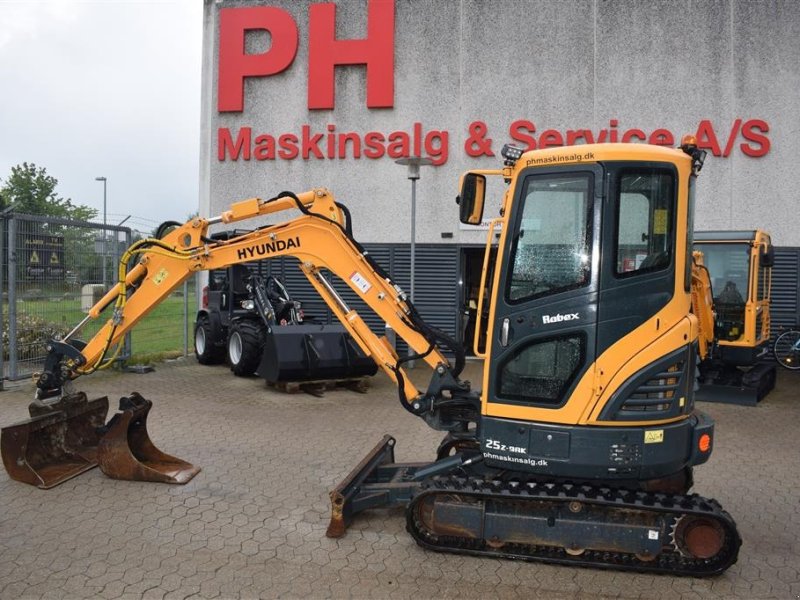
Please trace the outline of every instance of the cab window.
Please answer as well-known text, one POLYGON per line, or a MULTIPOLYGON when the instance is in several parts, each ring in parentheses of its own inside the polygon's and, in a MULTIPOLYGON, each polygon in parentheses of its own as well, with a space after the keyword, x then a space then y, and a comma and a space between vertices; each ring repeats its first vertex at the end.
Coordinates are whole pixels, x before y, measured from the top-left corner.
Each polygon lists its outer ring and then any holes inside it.
POLYGON ((616 215, 615 274, 621 278, 668 268, 672 264, 675 244, 675 178, 672 172, 658 169, 638 169, 620 171, 616 177, 616 215))

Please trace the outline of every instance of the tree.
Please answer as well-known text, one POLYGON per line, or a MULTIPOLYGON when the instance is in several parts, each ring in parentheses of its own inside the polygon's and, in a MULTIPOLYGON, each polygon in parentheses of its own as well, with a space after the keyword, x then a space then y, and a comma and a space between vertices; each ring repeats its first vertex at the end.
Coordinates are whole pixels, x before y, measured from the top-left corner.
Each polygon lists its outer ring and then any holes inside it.
POLYGON ((96 209, 83 205, 75 205, 69 198, 65 199, 58 195, 55 190, 58 183, 57 179, 47 174, 46 169, 33 164, 24 163, 11 168, 11 176, 6 179, 0 189, 0 211, 12 205, 15 212, 77 220, 90 220, 99 214, 96 209))

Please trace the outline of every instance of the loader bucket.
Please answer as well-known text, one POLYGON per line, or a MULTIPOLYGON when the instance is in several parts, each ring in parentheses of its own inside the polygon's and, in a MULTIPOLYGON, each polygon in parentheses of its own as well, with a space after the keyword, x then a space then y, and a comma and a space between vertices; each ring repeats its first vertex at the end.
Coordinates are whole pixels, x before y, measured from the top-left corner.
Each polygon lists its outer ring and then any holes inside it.
POLYGON ((261 362, 256 373, 271 383, 354 379, 374 375, 378 369, 375 362, 364 354, 341 325, 300 324, 300 325, 274 326, 266 338, 261 362))
POLYGON ((89 401, 84 393, 80 392, 51 403, 36 401, 29 406, 30 419, 2 428, 0 435, 0 449, 5 468, 11 478, 18 481, 31 484, 43 489, 48 489, 97 466, 97 449, 108 410, 108 399, 103 397, 89 401))
POLYGON ((101 438, 98 449, 98 462, 103 473, 109 477, 122 480, 145 481, 179 484, 185 484, 199 472, 200 468, 180 459, 162 452, 152 443, 147 431, 147 417, 153 403, 135 392, 128 396, 120 399, 120 411, 112 417, 107 426, 105 435, 101 438))

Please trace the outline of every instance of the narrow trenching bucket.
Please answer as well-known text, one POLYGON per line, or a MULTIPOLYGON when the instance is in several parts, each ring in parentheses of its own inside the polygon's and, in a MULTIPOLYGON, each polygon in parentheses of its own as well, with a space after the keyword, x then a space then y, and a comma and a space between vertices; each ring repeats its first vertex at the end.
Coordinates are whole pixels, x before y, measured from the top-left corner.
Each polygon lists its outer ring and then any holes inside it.
POLYGON ((120 399, 119 412, 112 417, 98 446, 98 462, 104 474, 114 479, 184 484, 191 480, 201 469, 185 461, 160 451, 151 441, 147 431, 147 418, 153 403, 137 393, 120 399))
POLYGON ((353 379, 375 375, 377 366, 370 356, 365 355, 341 325, 302 324, 298 325, 275 326, 266 337, 262 359, 256 373, 271 383, 353 379))
POLYGON ((96 466, 98 447, 109 406, 107 396, 89 401, 84 393, 80 392, 66 396, 55 402, 34 401, 29 407, 30 419, 2 428, 0 435, 0 449, 5 468, 11 478, 18 481, 31 484, 43 489, 49 489, 96 466))

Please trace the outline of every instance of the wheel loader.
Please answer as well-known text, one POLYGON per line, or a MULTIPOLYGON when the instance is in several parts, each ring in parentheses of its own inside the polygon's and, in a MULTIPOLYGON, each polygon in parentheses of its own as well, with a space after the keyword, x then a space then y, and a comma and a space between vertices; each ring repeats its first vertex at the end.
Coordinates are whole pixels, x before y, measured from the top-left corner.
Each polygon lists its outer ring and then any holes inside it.
MULTIPOLYGON (((140 397, 125 398, 116 421, 139 425, 135 431, 112 427, 106 433, 90 426, 101 419, 86 397, 64 394, 65 384, 106 364, 127 330, 194 272, 264 258, 290 255, 358 344, 397 385, 400 407, 446 435, 428 463, 395 463, 395 440, 387 434, 332 492, 328 536, 341 536, 361 511, 381 507, 404 507, 408 531, 421 546, 436 551, 688 576, 716 575, 735 563, 741 542, 735 523, 717 501, 691 493, 693 468, 708 461, 714 446, 714 421, 694 407, 695 368, 713 338, 708 277, 693 264, 691 227, 696 179, 706 155, 688 135, 677 149, 637 144, 600 144, 529 151, 505 146, 501 168, 469 171, 462 176, 457 200, 462 223, 481 224, 488 176, 506 183, 500 215, 490 222, 487 251, 499 230, 491 297, 479 298, 479 315, 489 305, 482 391, 459 378, 465 362, 463 347, 445 333, 426 324, 406 294, 354 239, 348 209, 323 188, 239 201, 217 217, 193 219, 162 238, 136 242, 121 259, 118 282, 86 317, 97 319, 105 309, 110 318, 93 339, 79 343, 76 330, 54 342, 37 386, 39 403, 52 409, 48 417, 74 434, 62 438, 62 455, 97 442, 97 462, 114 475, 145 480, 151 473, 171 474, 178 484, 192 474, 191 468, 139 451, 139 443, 152 447, 145 430, 147 401, 140 397), (385 338, 374 334, 321 273, 324 268, 339 277, 410 346, 410 356, 399 357, 385 338), (208 226, 298 210, 301 215, 222 242, 208 238, 208 226), (420 390, 404 369, 409 359, 430 369, 430 382, 420 390), (108 439, 131 448, 127 456, 108 456, 108 439)), ((43 463, 32 464, 24 447, 3 432, 3 459, 13 478, 21 470, 44 471, 43 463)), ((31 423, 26 431, 29 437, 47 438, 48 429, 31 423)), ((490 253, 486 251, 481 289, 485 289, 490 253)))
POLYGON ((240 264, 235 264, 226 269, 212 271, 208 287, 203 290, 202 305, 196 317, 194 341, 195 354, 200 364, 214 364, 225 359, 236 376, 258 375, 269 383, 283 386, 311 382, 362 382, 361 378, 374 375, 378 369, 375 363, 361 351, 341 324, 306 322, 300 303, 293 300, 283 283, 274 276, 263 276, 240 264))
POLYGON ((715 314, 715 341, 707 357, 700 364, 700 388, 695 396, 697 400, 754 406, 773 389, 776 377, 776 364, 768 359, 770 339, 770 297, 774 251, 769 234, 759 230, 743 231, 697 231, 694 235, 694 250, 701 254, 698 258, 709 273, 715 314))

